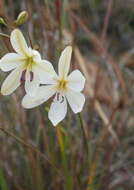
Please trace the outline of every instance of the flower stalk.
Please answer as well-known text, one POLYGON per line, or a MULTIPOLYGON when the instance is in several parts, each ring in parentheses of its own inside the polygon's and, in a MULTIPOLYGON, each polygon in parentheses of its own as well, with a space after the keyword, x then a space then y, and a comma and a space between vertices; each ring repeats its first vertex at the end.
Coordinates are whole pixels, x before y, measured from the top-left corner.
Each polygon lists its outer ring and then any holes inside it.
POLYGON ((86 135, 84 127, 84 125, 82 117, 80 113, 78 113, 79 121, 80 121, 80 125, 83 137, 83 143, 87 154, 88 156, 88 144, 86 135))
POLYGON ((62 176, 60 172, 56 166, 48 159, 48 157, 41 152, 40 152, 38 148, 35 147, 28 143, 27 143, 21 138, 15 135, 6 129, 2 127, 0 127, 0 130, 6 134, 7 135, 11 137, 19 143, 26 147, 27 148, 31 149, 33 152, 37 154, 41 157, 45 159, 53 168, 60 176, 62 176))

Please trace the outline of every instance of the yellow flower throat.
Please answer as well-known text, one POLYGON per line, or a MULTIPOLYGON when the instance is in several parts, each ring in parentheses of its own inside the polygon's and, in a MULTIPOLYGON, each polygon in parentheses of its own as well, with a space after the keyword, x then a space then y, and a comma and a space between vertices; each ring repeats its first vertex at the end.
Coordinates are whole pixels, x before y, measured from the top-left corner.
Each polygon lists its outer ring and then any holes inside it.
POLYGON ((34 59, 33 61, 33 56, 29 57, 26 59, 26 67, 30 69, 31 70, 32 69, 32 65, 35 64, 34 59))
POLYGON ((63 78, 62 80, 58 80, 58 86, 57 86, 59 90, 66 90, 68 81, 64 80, 63 78))

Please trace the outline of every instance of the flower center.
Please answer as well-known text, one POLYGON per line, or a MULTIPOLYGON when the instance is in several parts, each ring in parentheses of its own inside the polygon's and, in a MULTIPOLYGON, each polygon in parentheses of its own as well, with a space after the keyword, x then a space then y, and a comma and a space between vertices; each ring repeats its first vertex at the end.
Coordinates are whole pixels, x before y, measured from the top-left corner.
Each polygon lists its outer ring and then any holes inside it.
POLYGON ((66 90, 68 81, 64 80, 63 78, 62 80, 58 80, 58 86, 57 86, 59 90, 66 90))
POLYGON ((33 56, 29 57, 26 59, 26 67, 30 69, 31 71, 32 69, 32 65, 36 63, 35 62, 33 59, 33 56))

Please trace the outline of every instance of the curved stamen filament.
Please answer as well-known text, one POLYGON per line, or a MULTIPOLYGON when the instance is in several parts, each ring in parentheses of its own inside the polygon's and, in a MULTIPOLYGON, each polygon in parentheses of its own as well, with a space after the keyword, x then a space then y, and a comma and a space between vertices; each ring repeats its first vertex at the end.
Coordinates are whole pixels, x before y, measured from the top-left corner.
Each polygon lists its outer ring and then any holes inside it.
MULTIPOLYGON (((26 74, 27 70, 23 70, 21 75, 20 82, 22 83, 26 81, 26 74)), ((30 73, 30 81, 33 81, 34 74, 31 70, 30 73)))
POLYGON ((64 101, 64 96, 63 96, 59 93, 57 93, 56 96, 57 101, 60 101, 58 102, 63 103, 64 101))
POLYGON ((62 99, 60 103, 63 103, 64 101, 64 96, 62 96, 62 99))

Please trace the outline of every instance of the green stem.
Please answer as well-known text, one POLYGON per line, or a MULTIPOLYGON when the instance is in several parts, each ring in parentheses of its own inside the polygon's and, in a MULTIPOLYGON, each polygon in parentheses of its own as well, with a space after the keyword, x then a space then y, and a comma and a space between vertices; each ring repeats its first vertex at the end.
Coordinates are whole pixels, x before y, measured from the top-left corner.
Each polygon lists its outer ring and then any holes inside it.
POLYGON ((87 156, 88 154, 88 144, 85 132, 84 125, 82 117, 80 113, 78 113, 80 124, 81 129, 83 137, 83 142, 85 146, 84 146, 86 150, 87 156))
POLYGON ((10 38, 10 36, 6 34, 2 33, 0 33, 0 37, 10 38))

